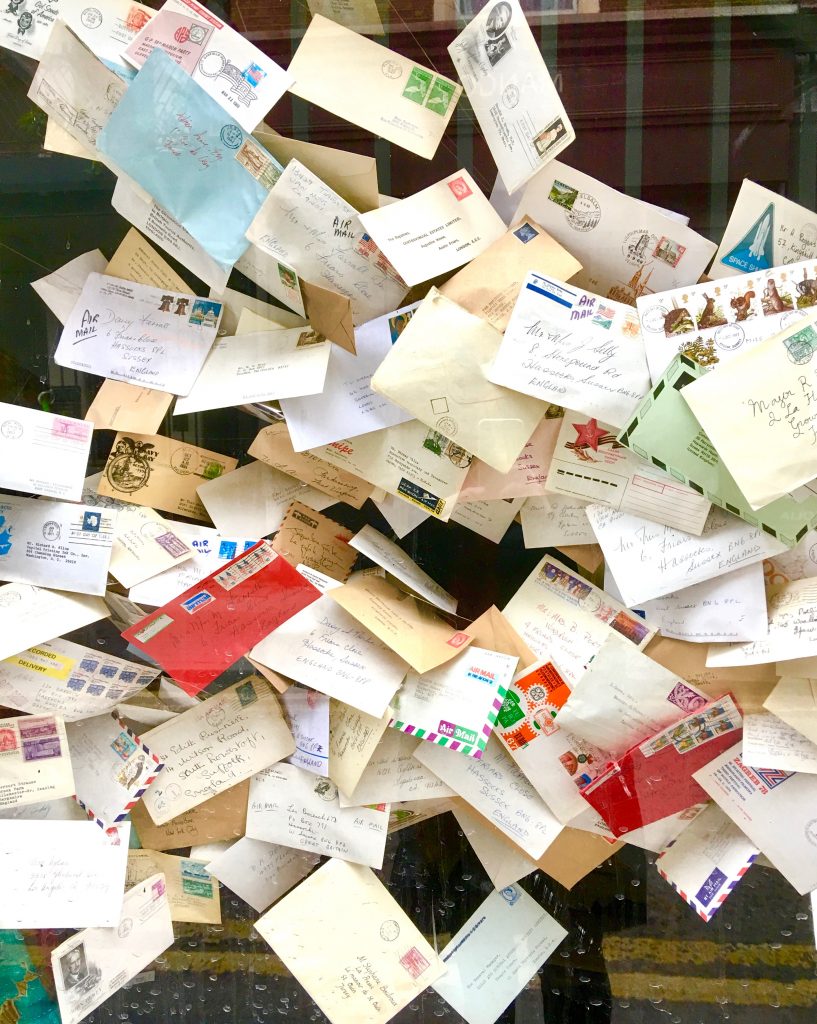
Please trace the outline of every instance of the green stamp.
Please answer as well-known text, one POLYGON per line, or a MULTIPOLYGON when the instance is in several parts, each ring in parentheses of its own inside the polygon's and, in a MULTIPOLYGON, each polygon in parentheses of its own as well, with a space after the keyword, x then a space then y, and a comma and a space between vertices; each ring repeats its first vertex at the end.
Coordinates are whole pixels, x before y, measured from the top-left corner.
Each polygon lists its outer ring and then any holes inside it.
POLYGON ((554 180, 553 184, 549 193, 548 199, 568 210, 572 210, 573 206, 578 195, 578 190, 558 180, 554 180))
POLYGON ((436 78, 425 105, 430 109, 442 116, 446 114, 454 95, 456 88, 455 84, 440 78, 436 78))
POLYGON ((258 697, 252 682, 248 680, 237 687, 236 692, 241 706, 245 707, 257 701, 258 697))
POLYGON ((810 361, 817 346, 817 334, 811 326, 802 329, 793 334, 784 341, 790 360, 796 364, 802 364, 810 361))
POLYGON ((182 890, 186 894, 212 899, 214 894, 212 879, 207 871, 204 862, 184 858, 181 865, 182 890))
POLYGON ((434 75, 430 72, 418 67, 414 67, 402 92, 402 96, 422 106, 429 92, 434 75))
POLYGON ((525 718, 525 713, 520 706, 520 699, 517 691, 511 690, 507 694, 497 717, 497 721, 501 728, 508 728, 525 718))
POLYGON ((213 888, 212 883, 207 883, 196 879, 184 878, 182 880, 183 893, 187 894, 212 899, 213 895, 213 888))
POLYGON ((203 469, 202 476, 206 479, 210 480, 220 476, 224 469, 223 465, 214 461, 206 463, 203 469))

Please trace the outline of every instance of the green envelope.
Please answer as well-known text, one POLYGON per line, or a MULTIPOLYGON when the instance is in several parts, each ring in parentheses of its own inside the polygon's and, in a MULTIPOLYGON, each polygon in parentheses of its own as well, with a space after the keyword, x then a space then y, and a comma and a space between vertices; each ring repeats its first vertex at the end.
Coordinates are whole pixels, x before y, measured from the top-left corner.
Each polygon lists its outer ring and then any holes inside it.
POLYGON ((704 374, 707 370, 684 355, 677 355, 661 378, 642 402, 617 438, 621 443, 677 480, 686 484, 712 502, 773 536, 789 546, 794 546, 817 521, 817 494, 800 501, 790 496, 782 497, 758 510, 752 509, 681 394, 681 389, 704 374))

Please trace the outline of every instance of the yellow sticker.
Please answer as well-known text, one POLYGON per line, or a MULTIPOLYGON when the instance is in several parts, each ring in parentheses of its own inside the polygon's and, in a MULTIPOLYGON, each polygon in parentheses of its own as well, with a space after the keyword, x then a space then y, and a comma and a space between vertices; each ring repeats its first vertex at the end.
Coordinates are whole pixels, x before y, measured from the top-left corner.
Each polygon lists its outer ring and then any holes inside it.
POLYGON ((63 679, 67 678, 77 663, 75 659, 44 648, 32 647, 32 648, 15 656, 5 659, 4 663, 17 666, 41 675, 57 679, 63 679))

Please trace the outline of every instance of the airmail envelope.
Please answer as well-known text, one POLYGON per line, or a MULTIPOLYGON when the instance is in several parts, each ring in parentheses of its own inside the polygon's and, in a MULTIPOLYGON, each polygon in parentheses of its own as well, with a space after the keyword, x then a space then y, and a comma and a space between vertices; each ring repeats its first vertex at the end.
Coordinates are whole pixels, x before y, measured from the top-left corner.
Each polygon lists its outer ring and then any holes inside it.
POLYGON ((264 540, 125 631, 122 636, 157 662, 190 694, 196 694, 283 622, 320 597, 320 593, 264 540))

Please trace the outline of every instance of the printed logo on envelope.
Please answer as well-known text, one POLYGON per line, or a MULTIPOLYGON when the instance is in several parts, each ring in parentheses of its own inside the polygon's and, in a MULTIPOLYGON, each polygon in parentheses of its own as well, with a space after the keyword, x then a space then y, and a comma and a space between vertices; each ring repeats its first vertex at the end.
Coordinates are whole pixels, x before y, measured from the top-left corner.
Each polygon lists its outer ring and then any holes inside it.
POLYGON ((208 592, 203 590, 193 595, 182 603, 182 609, 192 615, 216 599, 208 592))

